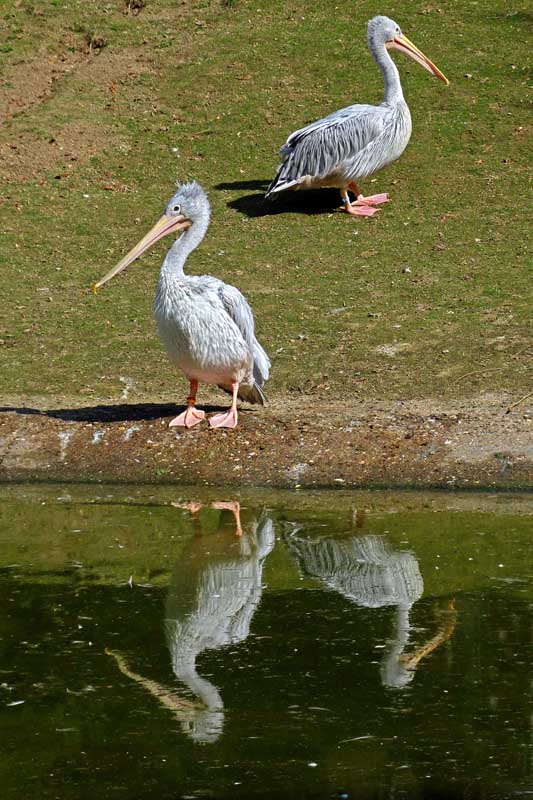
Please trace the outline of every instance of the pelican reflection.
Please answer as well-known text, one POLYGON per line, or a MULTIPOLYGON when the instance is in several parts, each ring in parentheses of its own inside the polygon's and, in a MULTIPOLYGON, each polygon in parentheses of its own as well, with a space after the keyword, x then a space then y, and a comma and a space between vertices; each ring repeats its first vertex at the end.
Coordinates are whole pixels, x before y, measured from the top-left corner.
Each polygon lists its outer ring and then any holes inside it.
POLYGON ((223 701, 215 685, 198 674, 196 662, 201 653, 244 641, 249 634, 251 622, 261 598, 262 590, 262 572, 265 559, 274 547, 275 538, 272 520, 266 516, 254 517, 241 523, 239 504, 213 504, 221 510, 221 519, 226 508, 235 515, 235 530, 221 526, 218 532, 209 536, 199 535, 195 536, 175 567, 167 599, 165 627, 175 675, 200 701, 192 713, 182 719, 182 727, 196 741, 209 742, 216 740, 222 732, 224 717, 223 701))
POLYGON ((381 678, 384 686, 400 688, 411 682, 419 661, 452 635, 455 621, 452 603, 436 635, 410 655, 404 653, 409 641, 411 627, 409 617, 412 606, 423 594, 424 586, 417 559, 412 552, 393 550, 385 537, 377 535, 311 538, 306 536, 296 527, 285 539, 303 574, 320 580, 324 585, 360 606, 371 608, 390 606, 396 607, 394 632, 384 653, 381 665, 381 678))
POLYGON ((215 531, 205 535, 198 514, 201 504, 172 504, 186 509, 195 519, 195 535, 181 553, 173 572, 166 601, 165 630, 174 674, 187 691, 188 696, 133 673, 122 654, 106 650, 114 658, 121 672, 142 685, 166 708, 172 711, 185 733, 197 743, 212 743, 220 737, 224 723, 224 704, 217 686, 197 671, 197 660, 202 653, 244 641, 249 636, 251 621, 261 599, 263 563, 275 544, 274 526, 271 519, 265 515, 241 514, 239 503, 213 503, 212 507, 220 512, 219 525, 215 531))

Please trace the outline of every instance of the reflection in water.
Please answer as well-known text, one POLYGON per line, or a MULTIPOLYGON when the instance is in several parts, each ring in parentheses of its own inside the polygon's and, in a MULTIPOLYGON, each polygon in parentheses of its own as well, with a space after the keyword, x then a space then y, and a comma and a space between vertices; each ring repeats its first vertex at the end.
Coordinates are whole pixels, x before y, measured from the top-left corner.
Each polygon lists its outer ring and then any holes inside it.
POLYGON ((122 673, 139 683, 176 715, 185 733, 198 742, 207 743, 216 741, 222 733, 224 718, 224 704, 216 686, 198 674, 196 662, 202 652, 241 642, 248 636, 252 618, 261 598, 263 562, 274 546, 275 538, 272 520, 264 515, 251 517, 242 523, 239 503, 212 503, 213 507, 221 511, 220 523, 217 531, 203 536, 198 513, 201 504, 175 505, 182 507, 190 511, 195 520, 195 536, 183 551, 174 570, 167 598, 165 624, 167 641, 175 675, 194 695, 194 699, 187 699, 153 681, 144 678, 131 670, 120 653, 106 650, 116 661, 122 673), (224 521, 225 511, 233 513, 234 523, 229 528, 224 521))
POLYGON ((193 702, 185 698, 181 698, 176 692, 156 682, 146 678, 131 670, 128 665, 125 658, 120 652, 105 648, 105 653, 113 657, 116 662, 118 667, 123 674, 141 685, 158 699, 162 705, 174 713, 180 720, 183 714, 187 714, 190 707, 194 706, 193 702))
MULTIPOLYGON (((271 521, 243 506, 241 538, 237 526, 238 506, 181 510, 161 504, 172 487, 124 488, 132 502, 122 502, 117 489, 83 488, 83 503, 74 502, 70 485, 55 505, 45 493, 46 504, 0 502, 0 663, 1 799, 52 798, 59 800, 136 799, 283 800, 330 798, 357 800, 532 800, 531 615, 533 600, 531 533, 533 514, 514 513, 526 496, 468 495, 463 502, 497 504, 498 514, 434 510, 433 503, 451 504, 450 498, 422 497, 417 512, 403 512, 393 496, 385 498, 390 515, 377 510, 349 521, 355 503, 378 505, 377 495, 330 493, 315 498, 261 493, 255 502, 279 503, 270 510, 277 541, 262 566, 263 593, 250 624, 249 617, 260 591, 261 558, 272 548, 271 521), (229 564, 242 577, 248 592, 233 607, 246 625, 222 619, 226 639, 250 626, 247 640, 202 653, 198 625, 210 579, 213 594, 221 594, 215 574, 229 564), (172 671, 173 660, 208 682, 208 697, 185 685, 172 671), (417 673, 401 688, 387 688, 379 676, 385 645, 384 681, 395 685, 385 669, 417 673), (156 582, 142 590, 124 582, 132 574, 156 582), (454 628, 455 611, 444 608, 454 593, 460 601, 460 623, 454 628), (316 577, 299 581, 298 563, 312 571, 316 577), (328 510, 320 513, 313 505, 320 500, 328 510), (102 656, 105 643, 116 652, 102 656)), ((43 492, 43 487, 19 487, 16 492, 43 492)), ((400 502, 416 506, 413 494, 400 502)))
POLYGON ((411 682, 418 662, 452 635, 455 624, 455 614, 452 603, 449 612, 435 636, 409 656, 403 653, 409 642, 410 626, 409 616, 411 607, 423 594, 424 586, 417 559, 410 551, 394 551, 383 536, 354 536, 339 538, 322 538, 315 540, 303 537, 298 529, 294 529, 286 538, 289 549, 297 559, 300 569, 304 574, 318 579, 328 587, 361 606, 372 608, 392 605, 396 607, 395 631, 383 656, 381 667, 381 676, 383 684, 389 687, 401 688, 411 682))
MULTIPOLYGON (((196 741, 209 742, 216 740, 222 731, 224 714, 222 700, 216 687, 197 673, 196 660, 203 651, 241 642, 248 636, 252 618, 261 598, 263 563, 275 544, 273 524, 270 518, 263 516, 258 519, 254 517, 243 524, 242 535, 237 538, 231 530, 223 529, 212 535, 195 537, 175 568, 166 606, 166 633, 174 671, 178 679, 190 689, 201 701, 201 706, 195 706, 182 720, 183 729, 196 741)), ((235 504, 235 515, 238 533, 241 527, 238 504, 235 504)))

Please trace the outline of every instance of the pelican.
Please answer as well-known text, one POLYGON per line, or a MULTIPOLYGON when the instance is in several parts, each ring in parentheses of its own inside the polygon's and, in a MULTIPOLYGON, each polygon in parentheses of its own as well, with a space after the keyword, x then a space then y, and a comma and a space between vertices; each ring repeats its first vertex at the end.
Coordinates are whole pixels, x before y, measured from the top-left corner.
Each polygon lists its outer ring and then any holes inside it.
POLYGON ((373 216, 379 209, 374 207, 390 200, 386 193, 364 197, 356 182, 377 172, 396 160, 403 152, 409 141, 412 129, 410 112, 403 96, 398 70, 388 52, 391 48, 405 53, 446 84, 450 83, 443 74, 402 32, 398 24, 386 16, 378 16, 369 21, 367 39, 372 56, 380 69, 384 80, 384 100, 379 106, 356 104, 337 111, 292 133, 281 150, 283 161, 265 196, 269 198, 276 193, 288 189, 339 188, 344 207, 348 213, 357 216, 373 216), (355 193, 356 201, 350 202, 349 191, 355 193))
POLYGON ((207 195, 197 182, 177 184, 177 190, 168 203, 162 217, 131 251, 93 287, 95 291, 121 272, 156 242, 169 233, 181 233, 168 252, 161 267, 154 304, 154 312, 159 335, 171 361, 177 365, 189 380, 190 387, 186 410, 171 421, 168 426, 192 427, 205 419, 205 412, 196 408, 196 397, 199 381, 217 385, 232 395, 232 406, 227 412, 210 417, 209 422, 212 428, 235 428, 237 424, 237 397, 252 403, 265 404, 265 397, 262 388, 269 375, 270 360, 255 336, 253 314, 245 298, 238 289, 212 276, 192 276, 184 274, 184 265, 188 256, 202 241, 209 225, 210 207, 207 195))

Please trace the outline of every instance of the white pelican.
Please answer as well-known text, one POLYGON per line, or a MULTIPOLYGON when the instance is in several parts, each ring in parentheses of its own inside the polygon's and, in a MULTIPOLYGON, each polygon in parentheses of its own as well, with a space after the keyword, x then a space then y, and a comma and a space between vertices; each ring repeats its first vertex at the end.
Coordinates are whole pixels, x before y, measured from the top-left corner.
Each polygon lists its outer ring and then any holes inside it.
POLYGON ((403 95, 398 71, 388 52, 391 48, 404 52, 445 83, 449 83, 444 75, 401 31, 396 22, 386 16, 377 16, 368 22, 368 47, 383 76, 385 87, 383 102, 378 106, 359 104, 349 106, 292 133, 281 150, 283 161, 266 193, 267 198, 280 191, 331 187, 340 189, 342 201, 347 212, 353 215, 371 216, 379 210, 373 207, 389 200, 388 195, 383 193, 364 198, 356 182, 377 172, 397 159, 407 146, 411 133, 411 116, 403 95), (356 201, 350 202, 348 189, 356 195, 356 201))
POLYGON ((154 312, 160 337, 171 360, 183 371, 191 384, 186 410, 171 421, 169 425, 191 427, 204 420, 205 412, 195 407, 197 388, 200 381, 216 385, 232 394, 232 406, 227 412, 213 416, 208 420, 212 427, 236 428, 237 422, 237 397, 249 402, 264 404, 265 398, 262 388, 269 375, 270 360, 254 335, 254 319, 250 306, 239 290, 212 276, 189 276, 184 273, 184 265, 188 256, 201 242, 209 226, 210 208, 207 196, 198 183, 192 182, 180 185, 168 204, 162 217, 137 245, 93 287, 95 291, 123 270, 163 236, 176 232, 181 233, 168 252, 161 267, 154 304, 154 312))

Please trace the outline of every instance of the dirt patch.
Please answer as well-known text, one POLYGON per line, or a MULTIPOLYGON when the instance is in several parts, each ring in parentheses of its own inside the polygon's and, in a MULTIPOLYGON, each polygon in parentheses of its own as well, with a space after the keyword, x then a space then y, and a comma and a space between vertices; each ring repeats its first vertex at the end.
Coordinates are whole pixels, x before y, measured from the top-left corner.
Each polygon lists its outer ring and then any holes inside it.
POLYGON ((402 342, 381 345, 375 348, 375 351, 380 354, 388 357, 393 358, 399 353, 401 353, 407 350, 412 349, 412 345, 408 343, 402 342))
POLYGON ((249 486, 306 487, 329 486, 343 487, 388 486, 467 488, 533 488, 533 411, 517 407, 507 414, 510 399, 499 395, 445 405, 433 401, 329 404, 318 403, 311 396, 285 401, 277 400, 265 409, 243 409, 237 431, 210 430, 205 424, 189 431, 168 430, 168 421, 177 411, 171 404, 104 404, 85 407, 63 403, 54 406, 30 402, 5 403, 0 419, 0 476, 5 480, 26 479, 144 481, 163 481, 249 486))
POLYGON ((3 74, 1 85, 0 116, 8 120, 14 116, 28 111, 49 99, 61 84, 61 79, 87 60, 87 45, 82 36, 65 35, 51 45, 43 45, 31 56, 21 58, 6 67, 3 74))
POLYGON ((21 60, 7 68, 2 81, 2 103, 0 111, 7 124, 0 146, 0 178, 3 182, 18 184, 33 180, 42 180, 54 170, 60 179, 72 175, 91 158, 106 149, 128 147, 123 137, 118 136, 112 124, 113 112, 128 102, 122 90, 142 75, 153 73, 153 67, 141 52, 104 51, 98 44, 100 38, 90 34, 76 36, 72 35, 68 41, 63 37, 53 53, 46 47, 30 58, 21 60), (85 97, 81 108, 76 98, 77 92, 84 92, 86 86, 96 87, 96 96, 91 100, 85 97), (36 113, 47 103, 54 103, 50 116, 36 113), (102 119, 102 109, 110 113, 110 125, 102 119), (67 90, 65 83, 68 76, 70 83, 67 90))
POLYGON ((47 173, 55 172, 58 179, 67 177, 104 147, 113 143, 116 139, 109 128, 104 125, 80 120, 74 120, 54 130, 54 134, 46 138, 33 132, 25 132, 0 144, 0 179, 7 183, 18 184, 36 180, 43 180, 47 173), (35 152, 39 152, 39 158, 35 159, 35 152))

